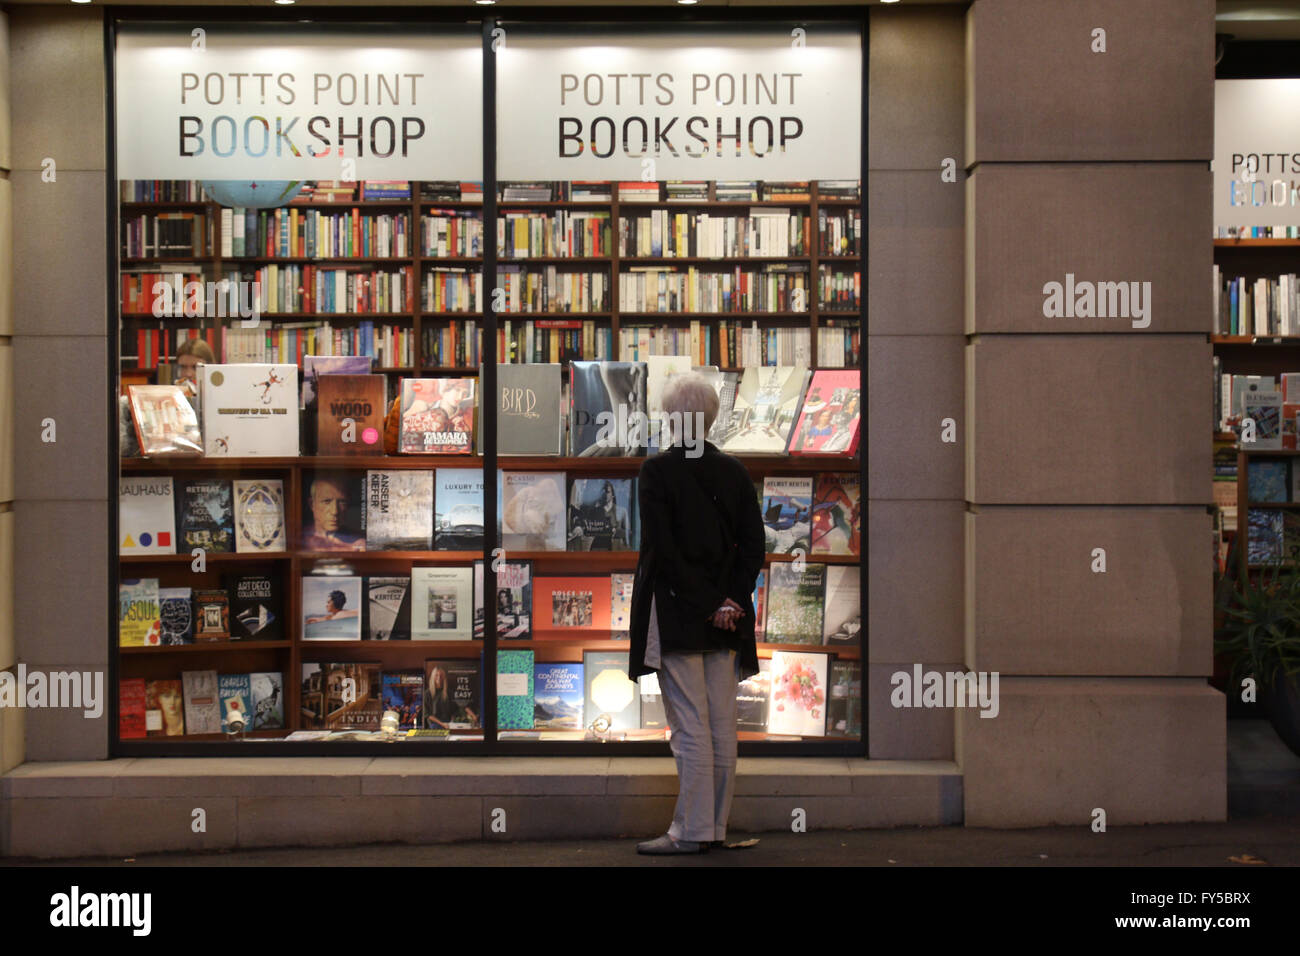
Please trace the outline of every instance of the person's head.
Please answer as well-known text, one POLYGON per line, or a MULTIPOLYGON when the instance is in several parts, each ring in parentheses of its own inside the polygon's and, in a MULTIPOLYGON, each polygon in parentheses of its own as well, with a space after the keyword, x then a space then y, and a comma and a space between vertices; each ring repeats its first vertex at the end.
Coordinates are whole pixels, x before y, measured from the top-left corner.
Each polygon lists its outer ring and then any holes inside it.
POLYGON ((615 491, 611 481, 607 480, 603 483, 601 498, 601 503, 607 506, 614 502, 616 497, 615 491))
POLYGON ((435 666, 430 670, 428 682, 428 686, 431 693, 436 695, 445 689, 446 683, 446 674, 443 668, 435 666))
POLYGON ((445 430, 449 423, 449 418, 445 410, 440 407, 436 407, 431 410, 430 414, 433 425, 436 430, 445 430))
POLYGON ((346 604, 346 596, 344 592, 340 590, 334 590, 327 595, 326 606, 327 610, 332 613, 343 610, 346 604))
POLYGON ((718 395, 711 384, 702 376, 697 373, 687 373, 673 376, 668 380, 663 393, 661 403, 670 437, 668 444, 684 444, 688 450, 696 450, 696 455, 702 452, 703 442, 717 416, 719 409, 718 395))
POLYGON ((817 414, 815 423, 817 427, 826 427, 831 423, 832 417, 832 409, 828 405, 817 414))
POLYGON ((177 374, 180 379, 195 379, 197 375, 197 369, 200 364, 215 364, 215 357, 211 348, 201 338, 188 338, 177 347, 177 374))
POLYGON ((348 505, 348 497, 344 481, 335 477, 320 476, 312 482, 310 493, 310 504, 317 533, 336 532, 340 530, 348 505))

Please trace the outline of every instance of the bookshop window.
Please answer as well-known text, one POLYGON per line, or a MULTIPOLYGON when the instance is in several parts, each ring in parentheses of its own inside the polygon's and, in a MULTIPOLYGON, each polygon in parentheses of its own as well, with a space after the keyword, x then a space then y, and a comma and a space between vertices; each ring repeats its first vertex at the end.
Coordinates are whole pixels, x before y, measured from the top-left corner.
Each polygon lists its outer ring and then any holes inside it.
POLYGON ((642 535, 636 482, 641 463, 667 444, 660 399, 673 375, 700 374, 720 400, 707 440, 745 464, 765 528, 767 558, 750 599, 762 672, 736 689, 741 741, 862 741, 860 494, 861 33, 809 26, 805 46, 792 47, 788 29, 578 31, 511 26, 496 56, 495 193, 484 203, 482 25, 210 27, 198 60, 189 25, 118 24, 115 70, 119 275, 118 753, 198 752, 254 740, 353 753, 346 742, 477 752, 502 747, 654 744, 667 736, 664 706, 653 675, 628 681, 631 590, 642 535))

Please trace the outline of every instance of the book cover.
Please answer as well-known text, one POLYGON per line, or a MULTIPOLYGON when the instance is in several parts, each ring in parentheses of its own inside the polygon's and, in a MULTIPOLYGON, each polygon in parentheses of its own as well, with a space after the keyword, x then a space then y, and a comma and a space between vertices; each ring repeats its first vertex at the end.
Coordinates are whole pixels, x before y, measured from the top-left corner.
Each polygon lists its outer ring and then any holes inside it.
POLYGON ((857 661, 831 661, 830 670, 830 693, 827 709, 826 735, 831 736, 861 738, 861 692, 860 665, 857 661))
POLYGON ((763 496, 761 504, 767 554, 791 553, 800 548, 806 555, 810 550, 811 530, 812 492, 813 479, 809 477, 766 477, 763 482, 763 496))
POLYGON ((436 473, 435 512, 435 549, 440 550, 481 550, 483 546, 484 479, 482 469, 447 469, 439 468, 436 473))
POLYGON ((230 612, 231 640, 277 641, 284 638, 280 579, 273 575, 228 575, 222 578, 231 604, 230 612))
POLYGON ((286 548, 285 512, 282 480, 278 479, 233 480, 233 504, 236 553, 283 552, 286 548))
MULTIPOLYGON (((502 561, 497 564, 496 579, 496 625, 499 638, 514 640, 529 640, 532 635, 532 561, 502 561)), ((474 562, 474 638, 483 637, 486 617, 484 602, 485 574, 482 560, 474 562)))
POLYGON ((297 457, 299 453, 298 370, 297 365, 251 364, 211 364, 199 366, 205 456, 211 457, 297 457))
POLYGON ((176 554, 175 533, 175 508, 173 479, 169 477, 157 477, 151 478, 122 476, 119 480, 119 554, 124 555, 153 554, 176 554))
POLYGON ((1284 460, 1248 460, 1248 494, 1250 503, 1284 503, 1288 501, 1288 462, 1284 460))
POLYGON ((823 618, 823 643, 827 645, 858 646, 861 626, 860 585, 860 570, 858 566, 832 565, 826 567, 825 600, 823 618))
POLYGON ((785 453, 808 376, 807 368, 800 366, 751 366, 746 368, 737 388, 731 416, 720 449, 730 454, 777 455, 785 453))
POLYGON ((823 604, 825 592, 826 564, 805 563, 803 572, 794 570, 793 562, 773 562, 768 569, 767 607, 764 640, 771 644, 821 644, 823 640, 823 604))
POLYGON ((302 578, 303 641, 356 641, 361 639, 360 614, 362 591, 362 580, 359 576, 307 575, 302 578))
POLYGON ((180 535, 183 550, 190 553, 196 548, 215 553, 229 553, 234 551, 234 526, 231 482, 220 480, 185 480, 181 484, 180 535))
POLYGON ((605 640, 610 629, 611 587, 608 575, 592 576, 537 576, 534 582, 534 606, 533 617, 535 638, 550 638, 583 632, 590 632, 589 636, 605 640))
POLYGON ((824 369, 813 372, 806 396, 792 434, 789 451, 793 455, 836 455, 851 456, 857 452, 860 428, 860 372, 856 369, 824 369))
POLYGON ((1300 514, 1293 511, 1284 511, 1283 519, 1282 559, 1286 562, 1292 564, 1300 564, 1300 514))
POLYGON ((598 716, 607 715, 612 721, 609 729, 615 731, 635 730, 641 728, 639 686, 627 677, 629 653, 625 652, 591 651, 583 651, 584 701, 583 708, 584 722, 589 726, 598 716))
POLYGON ((199 643, 229 640, 231 636, 229 614, 229 596, 224 588, 205 588, 194 590, 194 627, 195 641, 199 643))
POLYGON ((400 730, 409 730, 423 727, 423 714, 425 673, 422 669, 385 670, 382 674, 382 711, 386 712, 390 710, 397 712, 400 730))
POLYGON ((253 712, 253 730, 281 729, 285 728, 284 715, 284 703, 283 674, 276 672, 258 672, 249 674, 253 712))
POLYGON ((644 358, 647 374, 648 454, 657 454, 666 444, 668 430, 663 417, 662 399, 665 387, 672 376, 692 371, 692 358, 684 355, 652 355, 644 358))
POLYGON ((498 725, 500 729, 532 730, 534 714, 534 652, 530 650, 502 650, 497 652, 497 703, 498 725))
POLYGON ((1280 560, 1282 556, 1284 524, 1282 511, 1273 509, 1253 509, 1248 509, 1247 517, 1248 535, 1247 543, 1249 564, 1267 564, 1280 560))
POLYGON ((216 670, 182 671, 185 723, 188 734, 216 734, 222 732, 221 711, 218 696, 218 679, 216 670))
POLYGON ((324 705, 325 667, 319 662, 303 662, 301 666, 300 711, 300 724, 306 730, 324 730, 324 705))
POLYGON ((501 542, 506 551, 566 551, 565 472, 523 472, 499 471, 498 495, 502 537, 501 542))
POLYGON ((820 737, 825 735, 828 667, 829 655, 822 653, 776 651, 772 654, 771 671, 771 695, 768 713, 768 733, 778 735, 794 735, 804 737, 820 737))
POLYGON ((611 598, 611 613, 610 617, 611 639, 630 640, 630 608, 635 576, 632 572, 615 572, 610 574, 611 598))
POLYGON ((308 408, 317 404, 318 384, 322 376, 334 374, 353 375, 366 375, 371 371, 372 361, 371 356, 333 356, 303 355, 303 374, 300 401, 301 408, 308 408))
POLYGON ((756 578, 755 588, 752 594, 752 600, 755 611, 755 634, 756 642, 763 643, 765 638, 768 568, 764 567, 759 572, 756 578))
POLYGON ((303 551, 366 551, 366 536, 364 527, 365 509, 363 503, 364 475, 356 473, 315 472, 304 478, 306 486, 303 498, 303 551))
POLYGON ((1243 397, 1244 419, 1253 419, 1255 426, 1255 440, 1251 447, 1255 450, 1280 450, 1282 446, 1282 401, 1280 392, 1270 391, 1250 393, 1243 397))
POLYGON ((376 662, 333 662, 325 665, 324 686, 325 729, 339 731, 357 730, 374 731, 379 730, 381 717, 381 699, 380 665, 376 662))
POLYGON ((534 678, 534 729, 580 729, 584 726, 583 719, 584 689, 583 664, 567 663, 540 663, 535 665, 534 678))
POLYGON ((181 645, 194 643, 193 614, 193 590, 187 587, 165 588, 160 587, 158 592, 160 612, 160 644, 165 645, 181 645))
POLYGON ((578 457, 645 456, 648 444, 647 393, 647 368, 644 362, 574 361, 570 363, 570 455, 578 457))
POLYGON ((473 588, 472 567, 412 567, 412 640, 473 640, 473 617, 472 606, 473 588))
POLYGON ((367 595, 367 611, 363 625, 363 639, 374 640, 409 640, 411 636, 411 578, 404 576, 370 576, 365 578, 365 588, 367 595))
POLYGON ((124 678, 119 681, 119 739, 137 739, 146 737, 146 697, 145 678, 124 678))
POLYGON ((665 707, 663 702, 662 691, 657 672, 652 672, 638 678, 640 705, 641 728, 649 730, 667 730, 668 726, 665 707))
POLYGON ((761 658, 759 662, 760 672, 740 682, 737 688, 737 731, 756 732, 766 732, 768 728, 769 705, 771 690, 771 659, 761 658))
POLYGON ((119 643, 121 647, 153 646, 161 644, 161 618, 159 581, 155 578, 141 579, 122 579, 119 585, 119 643))
POLYGON ((317 434, 316 454, 321 455, 378 455, 383 453, 382 439, 386 412, 386 377, 381 375, 324 374, 315 383, 318 397, 316 418, 317 434))
POLYGON ((428 551, 433 548, 434 516, 434 477, 432 471, 416 470, 395 470, 391 471, 367 471, 365 488, 366 514, 366 546, 369 551, 407 550, 428 551))
POLYGON ((181 736, 185 734, 184 711, 184 697, 182 681, 178 679, 168 679, 158 680, 152 679, 146 681, 145 715, 146 733, 147 737, 172 736, 181 736))
POLYGON ((719 411, 707 437, 708 441, 720 448, 730 431, 730 424, 733 412, 736 394, 740 379, 740 372, 711 370, 705 374, 704 369, 710 367, 696 367, 696 371, 707 375, 714 385, 719 397, 719 411))
POLYGON ((815 485, 811 523, 811 554, 860 555, 860 480, 858 475, 845 473, 827 473, 819 476, 815 485))
POLYGON ((401 379, 401 422, 399 452, 411 454, 471 454, 474 448, 475 388, 477 383, 475 378, 416 379, 401 379))
POLYGON ((182 387, 175 385, 129 385, 128 391, 133 421, 141 455, 145 457, 199 456, 204 453, 197 414, 187 398, 182 387))
POLYGON ((636 519, 638 512, 634 478, 609 477, 605 478, 572 478, 569 482, 568 537, 568 551, 637 551, 640 543, 636 519))
MULTIPOLYGON (((426 729, 476 729, 482 727, 482 664, 480 659, 446 659, 425 661, 424 725, 426 729)), ((504 719, 500 710, 502 700, 498 697, 499 721, 504 719)), ((518 653, 506 650, 502 655, 518 653)), ((531 667, 532 651, 528 655, 531 667)), ((501 727, 508 726, 502 721, 501 727)))
MULTIPOLYGON (((497 364, 497 448, 500 455, 538 455, 557 456, 561 454, 562 425, 561 406, 561 366, 557 363, 538 364, 497 364)), ((480 434, 479 445, 481 452, 482 438, 480 434)))

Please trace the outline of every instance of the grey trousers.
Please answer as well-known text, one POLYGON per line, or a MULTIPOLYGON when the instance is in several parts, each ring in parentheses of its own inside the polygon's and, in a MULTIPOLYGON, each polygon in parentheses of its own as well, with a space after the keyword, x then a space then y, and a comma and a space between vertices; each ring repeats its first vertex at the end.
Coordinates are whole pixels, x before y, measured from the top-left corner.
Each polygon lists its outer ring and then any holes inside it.
POLYGON ((738 662, 736 650, 664 654, 658 674, 666 715, 671 730, 670 745, 676 761, 679 780, 679 793, 672 823, 667 833, 675 839, 699 842, 725 839, 734 790, 737 755, 736 697, 738 680, 738 662))

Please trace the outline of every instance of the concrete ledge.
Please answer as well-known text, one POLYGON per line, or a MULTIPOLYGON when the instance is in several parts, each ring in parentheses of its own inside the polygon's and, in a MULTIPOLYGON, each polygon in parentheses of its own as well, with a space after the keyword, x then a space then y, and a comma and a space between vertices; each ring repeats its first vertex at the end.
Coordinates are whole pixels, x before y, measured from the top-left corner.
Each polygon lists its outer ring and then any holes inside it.
MULTIPOLYGON (((138 758, 88 762, 23 764, 0 778, 0 855, 49 858, 228 848, 537 839, 649 836, 662 832, 671 816, 678 786, 674 760, 663 758, 426 758, 313 757, 307 758, 138 758), (202 816, 205 829, 195 833, 195 820, 202 816)), ((796 809, 803 809, 808 829, 961 824, 963 779, 951 761, 868 761, 840 758, 773 758, 742 758, 731 820, 736 830, 788 830, 796 809)))

